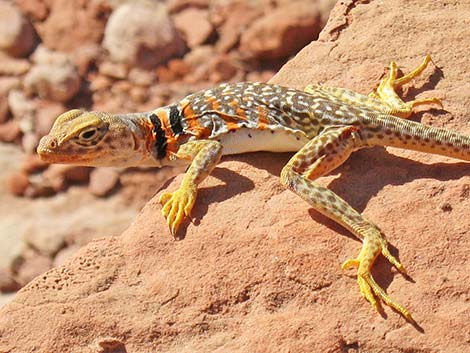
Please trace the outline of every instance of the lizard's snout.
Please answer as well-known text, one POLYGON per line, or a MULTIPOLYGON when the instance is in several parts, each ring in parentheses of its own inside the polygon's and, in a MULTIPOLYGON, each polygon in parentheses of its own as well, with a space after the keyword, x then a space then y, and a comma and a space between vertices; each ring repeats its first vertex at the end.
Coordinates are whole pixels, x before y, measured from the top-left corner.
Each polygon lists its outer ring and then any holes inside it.
POLYGON ((48 161, 49 157, 57 147, 58 146, 58 142, 55 138, 51 138, 48 136, 44 136, 40 141, 38 146, 37 149, 37 153, 43 161, 48 161))

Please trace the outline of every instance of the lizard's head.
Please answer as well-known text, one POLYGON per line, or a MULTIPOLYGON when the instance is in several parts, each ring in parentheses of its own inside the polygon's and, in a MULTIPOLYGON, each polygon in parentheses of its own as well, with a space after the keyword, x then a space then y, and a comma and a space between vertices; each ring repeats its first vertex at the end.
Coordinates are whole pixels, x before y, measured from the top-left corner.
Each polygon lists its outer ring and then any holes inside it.
POLYGON ((97 112, 88 112, 76 109, 62 114, 56 120, 49 134, 42 138, 37 149, 38 154, 42 160, 51 163, 70 164, 90 166, 123 166, 134 165, 136 156, 135 150, 139 148, 137 143, 139 136, 134 135, 140 132, 130 120, 109 114, 97 112))

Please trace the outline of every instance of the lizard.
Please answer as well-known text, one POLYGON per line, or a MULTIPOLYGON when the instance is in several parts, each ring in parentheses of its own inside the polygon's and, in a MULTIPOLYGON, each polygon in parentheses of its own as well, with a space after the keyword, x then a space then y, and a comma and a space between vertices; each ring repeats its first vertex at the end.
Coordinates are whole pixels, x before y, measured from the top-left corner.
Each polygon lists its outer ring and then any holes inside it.
POLYGON ((398 78, 398 67, 392 60, 388 75, 381 80, 377 88, 367 96, 345 89, 312 84, 301 90, 271 84, 251 82, 227 83, 189 95, 176 103, 144 113, 113 114, 75 109, 64 113, 57 118, 49 134, 41 138, 37 151, 41 159, 47 162, 94 166, 188 166, 179 188, 175 191, 162 193, 159 200, 171 233, 175 236, 183 219, 190 216, 196 199, 198 186, 212 171, 224 155, 263 151, 295 153, 281 171, 280 182, 310 204, 314 209, 338 223, 363 241, 359 256, 344 261, 342 269, 357 268, 356 276, 361 295, 377 310, 381 310, 381 303, 385 303, 410 321, 415 323, 410 311, 389 296, 372 277, 371 270, 375 260, 381 254, 406 277, 405 267, 389 252, 387 240, 380 229, 327 187, 321 186, 315 180, 339 166, 356 150, 376 146, 390 146, 447 156, 470 162, 470 136, 465 135, 407 120, 416 106, 434 104, 442 108, 442 102, 437 98, 416 99, 405 103, 395 90, 420 74, 432 60, 428 54, 419 66, 409 73, 398 78))

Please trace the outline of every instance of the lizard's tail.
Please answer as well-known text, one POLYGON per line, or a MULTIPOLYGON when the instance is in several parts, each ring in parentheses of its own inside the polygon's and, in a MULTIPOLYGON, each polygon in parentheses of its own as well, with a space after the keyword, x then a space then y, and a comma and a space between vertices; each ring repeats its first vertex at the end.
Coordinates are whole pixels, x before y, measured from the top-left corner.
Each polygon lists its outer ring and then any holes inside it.
POLYGON ((386 115, 369 119, 363 127, 366 140, 368 145, 374 145, 389 146, 418 151, 441 155, 467 161, 470 161, 470 136, 465 135, 446 130, 425 125, 411 121, 386 115))

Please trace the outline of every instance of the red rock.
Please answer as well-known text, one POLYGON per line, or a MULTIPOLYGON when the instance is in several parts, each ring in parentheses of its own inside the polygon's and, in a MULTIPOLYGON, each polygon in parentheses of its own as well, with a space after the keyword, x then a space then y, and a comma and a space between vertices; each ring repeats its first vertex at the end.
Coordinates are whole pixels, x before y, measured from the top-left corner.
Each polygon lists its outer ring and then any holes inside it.
POLYGON ((10 76, 17 76, 21 75, 25 73, 30 69, 31 65, 28 60, 24 59, 14 58, 6 55, 0 51, 0 75, 10 76))
POLYGON ((107 61, 104 61, 99 67, 99 73, 106 76, 116 79, 124 79, 126 78, 128 73, 128 69, 127 65, 120 63, 115 63, 107 61))
POLYGON ((0 141, 5 142, 13 142, 20 138, 21 133, 21 130, 18 121, 14 120, 10 120, 5 123, 0 125, 0 141))
POLYGON ((77 68, 78 72, 81 76, 85 76, 94 66, 99 66, 99 63, 104 55, 104 50, 97 44, 90 44, 86 45, 82 45, 76 48, 72 53, 71 58, 74 64, 77 68))
POLYGON ((103 46, 109 51, 110 57, 113 61, 133 65, 144 68, 153 68, 174 56, 181 55, 184 50, 184 44, 175 29, 171 21, 164 5, 157 3, 127 3, 120 6, 112 13, 107 23, 103 42, 103 46), (126 26, 121 25, 126 22, 126 26))
POLYGON ((176 28, 182 33, 186 43, 190 49, 203 44, 210 37, 213 32, 213 28, 208 19, 208 11, 204 9, 189 8, 176 14, 172 17, 176 28))
POLYGON ((270 60, 289 57, 294 54, 304 46, 312 41, 316 39, 322 27, 320 10, 316 7, 312 5, 310 1, 299 1, 280 7, 254 22, 242 35, 240 41, 240 50, 245 53, 253 57, 266 60, 270 60))
POLYGON ((0 49, 15 57, 22 56, 26 56, 33 50, 37 43, 37 37, 34 28, 26 17, 24 17, 17 7, 7 1, 2 0, 0 3, 0 49))
POLYGON ((61 191, 67 188, 70 183, 83 183, 88 181, 91 168, 87 167, 68 165, 58 165, 54 164, 49 167, 43 174, 43 181, 44 185, 50 186, 57 192, 61 191))
POLYGON ((237 74, 238 70, 234 63, 233 56, 223 54, 216 57, 211 63, 211 69, 209 74, 209 78, 210 82, 217 83, 227 81, 233 78, 237 74))
POLYGON ((97 1, 87 0, 79 1, 57 0, 47 2, 50 12, 45 21, 35 25, 45 46, 53 50, 68 52, 74 51, 78 42, 80 45, 97 44, 102 40, 107 17, 109 16, 110 10, 105 1, 97 1))
POLYGON ((26 193, 25 192, 30 185, 29 179, 27 174, 23 172, 19 172, 11 174, 7 181, 7 187, 9 192, 14 195, 18 196, 22 196, 26 193))
POLYGON ((0 77, 0 124, 4 123, 8 120, 9 116, 9 112, 8 97, 9 93, 11 90, 19 88, 21 82, 19 78, 15 77, 0 77))
POLYGON ((32 132, 27 131, 29 132, 23 132, 23 134, 21 138, 21 145, 23 149, 26 153, 31 154, 36 152, 36 149, 39 143, 39 136, 32 132))
POLYGON ((191 69, 187 62, 180 59, 173 59, 169 61, 167 66, 159 66, 156 70, 156 74, 158 81, 162 83, 169 82, 177 81, 182 79, 187 76, 191 69))
POLYGON ((259 2, 237 1, 232 1, 228 2, 220 2, 211 9, 211 19, 216 25, 219 38, 216 44, 217 51, 226 52, 232 49, 238 44, 241 35, 250 25, 253 21, 263 16, 263 12, 266 11, 266 6, 264 6, 259 2))
POLYGON ((129 71, 128 79, 132 84, 140 86, 151 86, 154 82, 156 78, 156 76, 152 71, 144 70, 138 68, 134 68, 129 71))
POLYGON ((54 258, 53 263, 53 267, 61 266, 67 261, 71 259, 79 250, 81 246, 74 244, 73 245, 65 247, 58 252, 54 258))
MULTIPOLYGON (((9 109, 15 119, 19 121, 31 123, 36 109, 36 105, 34 101, 26 96, 23 91, 16 89, 11 89, 8 94, 8 103, 9 109)), ((32 126, 28 126, 28 130, 32 130, 32 126)))
POLYGON ((49 9, 47 5, 44 0, 35 1, 27 0, 15 0, 17 5, 22 11, 25 15, 37 21, 44 21, 49 13, 49 9))
POLYGON ((11 273, 11 272, 4 269, 0 269, 0 292, 3 293, 12 292, 16 291, 20 289, 20 285, 16 282, 11 273))
MULTIPOLYGON (((338 173, 318 180, 333 189, 381 227, 407 267, 413 281, 407 281, 379 257, 373 274, 390 295, 410 309, 423 329, 412 326, 386 306, 382 318, 361 296, 352 272, 348 277, 339 267, 344 260, 359 253, 360 243, 350 239, 348 233, 312 210, 294 194, 280 188, 277 175, 290 156, 258 153, 226 159, 201 186, 192 220, 183 229, 181 241, 173 241, 161 216, 158 195, 150 201, 130 228, 122 236, 97 240, 82 249, 74 259, 36 279, 18 293, 15 299, 0 310, 0 351, 12 353, 36 351, 53 352, 83 352, 111 350, 134 352, 261 352, 352 352, 463 352, 468 350, 468 315, 469 231, 468 165, 440 157, 389 149, 372 149, 356 152, 338 173), (451 204, 452 211, 444 212, 439 206, 445 203, 451 204)), ((392 0, 385 2, 340 1, 321 39, 301 51, 272 81, 301 89, 308 83, 323 82, 367 93, 374 87, 391 59, 396 59, 405 72, 418 64, 425 53, 430 53, 442 71, 430 67, 423 76, 410 83, 406 100, 422 97, 420 87, 425 83, 426 94, 446 96, 446 111, 422 113, 423 120, 468 133, 468 108, 470 104, 465 73, 470 71, 466 53, 470 52, 468 41, 470 30, 466 22, 468 9, 463 2, 448 4, 392 0)), ((180 175, 167 189, 175 190, 181 180, 180 175)))
POLYGON ((67 110, 63 104, 55 102, 45 101, 40 101, 37 105, 37 112, 35 118, 35 133, 40 137, 46 135, 50 130, 57 117, 63 113, 67 110))
POLYGON ((30 154, 25 156, 25 158, 22 163, 21 170, 23 172, 27 174, 31 174, 39 172, 45 169, 49 166, 49 164, 42 161, 37 154, 30 154))
POLYGON ((21 264, 16 271, 15 279, 22 287, 28 283, 36 277, 42 274, 52 268, 52 261, 50 257, 38 254, 30 251, 23 259, 21 264))
POLYGON ((174 12, 178 12, 188 8, 208 8, 211 3, 211 0, 169 0, 167 4, 167 5, 169 12, 173 13, 174 12))
POLYGON ((106 90, 112 85, 113 81, 113 80, 108 77, 102 75, 98 75, 94 77, 93 77, 90 84, 90 90, 93 92, 97 91, 106 90))
POLYGON ((116 170, 109 168, 96 168, 91 171, 90 178, 89 188, 90 192, 96 196, 100 196, 102 197, 107 195, 114 190, 118 183, 119 179, 119 174, 116 170))
POLYGON ((78 92, 80 88, 81 80, 77 70, 73 65, 58 65, 40 64, 34 66, 25 77, 24 80, 25 89, 28 94, 36 94, 41 98, 48 99, 59 102, 66 102, 75 96, 78 92))

